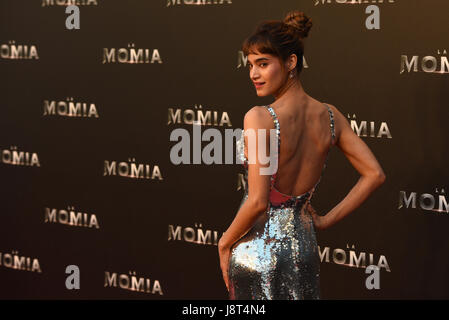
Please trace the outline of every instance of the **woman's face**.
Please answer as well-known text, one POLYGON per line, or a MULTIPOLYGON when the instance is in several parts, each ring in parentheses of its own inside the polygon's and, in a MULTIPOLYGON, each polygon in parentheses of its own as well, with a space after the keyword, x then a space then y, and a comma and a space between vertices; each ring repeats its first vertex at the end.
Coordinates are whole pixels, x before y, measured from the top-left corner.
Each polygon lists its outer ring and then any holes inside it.
POLYGON ((259 53, 255 54, 248 54, 248 64, 250 72, 250 77, 256 90, 257 95, 263 97, 261 96, 273 95, 284 85, 287 78, 285 71, 282 67, 280 59, 270 54, 263 54, 259 53))

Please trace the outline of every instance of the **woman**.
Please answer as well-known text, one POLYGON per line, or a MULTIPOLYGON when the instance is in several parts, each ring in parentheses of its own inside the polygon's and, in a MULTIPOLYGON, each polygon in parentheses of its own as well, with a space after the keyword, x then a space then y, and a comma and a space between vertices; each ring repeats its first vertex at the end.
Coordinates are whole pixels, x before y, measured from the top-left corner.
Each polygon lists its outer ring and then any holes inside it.
MULTIPOLYGON (((248 138, 245 133, 241 155, 246 172, 245 178, 248 186, 235 219, 221 238, 218 245, 221 268, 230 299, 320 299, 319 269, 320 265, 315 229, 324 230, 338 222, 362 204, 374 190, 385 181, 385 174, 367 145, 354 133, 346 119, 333 105, 321 103, 305 93, 299 79, 302 66, 304 48, 302 40, 307 36, 312 24, 311 20, 300 11, 288 12, 284 21, 267 21, 260 24, 253 35, 246 39, 243 45, 243 52, 248 58, 251 79, 255 85, 258 96, 274 95, 275 100, 270 106, 255 106, 247 112, 244 118, 244 131, 265 129, 266 150, 270 150, 270 129, 276 129, 278 170, 272 175, 261 174, 260 168, 268 166, 257 159, 248 162, 248 138), (309 203, 326 166, 328 153, 332 145, 338 146, 362 177, 344 199, 324 216, 318 215, 309 203)), ((256 155, 259 143, 256 133, 256 155)))

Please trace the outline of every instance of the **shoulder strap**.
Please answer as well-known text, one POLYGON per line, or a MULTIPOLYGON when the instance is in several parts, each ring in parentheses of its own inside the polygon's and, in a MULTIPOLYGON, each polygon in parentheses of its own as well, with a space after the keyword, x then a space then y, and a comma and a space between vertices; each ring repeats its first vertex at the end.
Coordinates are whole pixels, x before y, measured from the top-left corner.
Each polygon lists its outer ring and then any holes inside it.
POLYGON ((330 119, 330 126, 332 137, 332 138, 331 142, 333 143, 335 139, 335 135, 334 122, 333 112, 327 104, 323 104, 327 107, 329 113, 330 119))
MULTIPOLYGON (((270 113, 273 119, 274 125, 275 127, 278 144, 278 166, 279 164, 280 144, 280 126, 278 118, 274 110, 270 105, 267 105, 265 106, 270 113)), ((272 176, 271 174, 271 188, 273 188, 277 174, 277 170, 272 176)))

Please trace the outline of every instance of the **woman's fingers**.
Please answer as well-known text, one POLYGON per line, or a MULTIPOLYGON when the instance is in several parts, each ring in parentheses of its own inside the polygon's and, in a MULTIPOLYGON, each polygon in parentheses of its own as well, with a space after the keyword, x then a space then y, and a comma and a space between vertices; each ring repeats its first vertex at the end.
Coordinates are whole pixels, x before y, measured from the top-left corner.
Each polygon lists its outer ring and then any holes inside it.
POLYGON ((227 290, 229 291, 228 276, 227 272, 225 271, 221 272, 223 273, 223 279, 225 283, 227 290))
POLYGON ((223 279, 225 283, 227 289, 229 292, 228 276, 228 272, 227 270, 229 261, 228 256, 225 255, 227 254, 221 254, 220 252, 220 266, 222 271, 223 279))
POLYGON ((228 277, 227 272, 225 275, 224 273, 224 278, 226 287, 229 292, 228 277))
POLYGON ((312 219, 316 228, 320 230, 321 230, 322 226, 321 225, 321 216, 319 216, 314 208, 309 204, 308 206, 308 210, 310 213, 312 217, 312 219))

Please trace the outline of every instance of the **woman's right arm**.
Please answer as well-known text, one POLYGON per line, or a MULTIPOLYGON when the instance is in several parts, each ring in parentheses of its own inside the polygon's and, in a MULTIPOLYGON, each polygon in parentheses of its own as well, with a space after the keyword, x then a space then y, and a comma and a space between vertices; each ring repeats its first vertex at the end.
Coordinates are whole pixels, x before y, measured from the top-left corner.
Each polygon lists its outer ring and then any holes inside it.
POLYGON ((322 218, 322 229, 326 229, 335 224, 357 208, 369 197, 371 193, 384 183, 386 176, 377 160, 367 145, 352 129, 348 121, 335 106, 329 104, 334 114, 334 127, 336 131, 336 145, 338 146, 355 169, 359 172, 361 176, 358 181, 343 200, 338 204, 324 216, 322 218))

